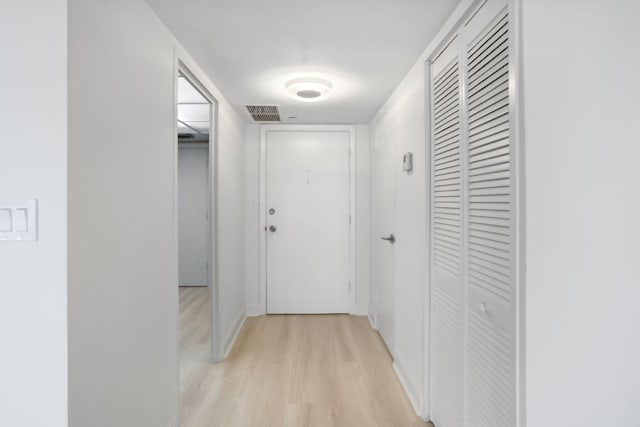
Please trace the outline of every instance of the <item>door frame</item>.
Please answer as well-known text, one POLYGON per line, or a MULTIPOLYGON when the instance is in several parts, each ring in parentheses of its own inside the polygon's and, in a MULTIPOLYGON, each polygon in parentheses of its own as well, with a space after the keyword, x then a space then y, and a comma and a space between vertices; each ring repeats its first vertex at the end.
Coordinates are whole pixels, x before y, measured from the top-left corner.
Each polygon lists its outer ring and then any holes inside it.
MULTIPOLYGON (((218 206, 218 181, 218 135, 219 123, 218 116, 219 104, 217 99, 207 87, 208 80, 206 76, 184 51, 176 49, 174 61, 174 105, 173 109, 174 125, 173 161, 174 203, 174 234, 176 273, 175 290, 177 294, 179 290, 178 261, 178 132, 177 128, 178 76, 182 75, 211 103, 210 118, 208 178, 208 200, 209 212, 208 225, 209 235, 207 240, 209 255, 208 286, 210 290, 211 307, 210 360, 214 363, 220 361, 224 358, 223 350, 224 346, 220 339, 222 335, 219 326, 220 312, 218 266, 218 206)), ((178 324, 178 343, 177 348, 178 372, 179 376, 180 344, 179 303, 176 309, 176 320, 178 324)), ((175 299, 179 302, 179 296, 175 299)))
POLYGON ((259 156, 259 174, 260 178, 259 201, 259 214, 260 222, 259 226, 260 266, 260 285, 259 300, 260 314, 267 314, 267 256, 266 233, 267 220, 266 193, 267 186, 266 161, 267 136, 269 132, 346 132, 349 136, 349 214, 351 220, 349 226, 349 303, 350 309, 349 314, 357 314, 357 305, 356 248, 356 148, 356 127, 352 125, 260 125, 259 156))

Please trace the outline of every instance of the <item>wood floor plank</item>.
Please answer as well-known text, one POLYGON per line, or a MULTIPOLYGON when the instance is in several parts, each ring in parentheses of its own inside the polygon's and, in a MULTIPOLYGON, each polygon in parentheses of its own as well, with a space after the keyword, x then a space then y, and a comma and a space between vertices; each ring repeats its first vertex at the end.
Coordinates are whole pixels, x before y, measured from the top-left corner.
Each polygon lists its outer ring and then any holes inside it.
POLYGON ((248 318, 243 327, 231 352, 226 360, 217 364, 209 364, 210 309, 208 289, 204 288, 180 288, 181 351, 181 407, 182 427, 260 427, 264 426, 319 427, 376 427, 429 426, 416 416, 392 367, 393 360, 377 332, 372 329, 366 317, 345 315, 272 315, 248 318))

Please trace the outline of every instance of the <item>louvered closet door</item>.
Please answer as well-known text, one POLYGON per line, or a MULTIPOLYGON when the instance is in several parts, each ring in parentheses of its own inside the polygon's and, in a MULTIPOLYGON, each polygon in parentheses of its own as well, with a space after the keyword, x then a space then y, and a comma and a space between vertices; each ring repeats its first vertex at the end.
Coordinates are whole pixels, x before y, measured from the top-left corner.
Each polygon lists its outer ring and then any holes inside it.
POLYGON ((432 64, 431 70, 432 76, 432 216, 431 232, 432 238, 431 335, 431 389, 438 391, 431 395, 432 419, 438 427, 461 426, 463 409, 463 323, 462 238, 462 190, 460 74, 458 56, 458 40, 454 39, 432 64))
POLYGON ((467 120, 468 128, 466 201, 467 281, 465 408, 465 424, 470 426, 511 427, 516 425, 515 408, 515 332, 514 253, 515 243, 513 206, 512 153, 512 139, 510 135, 509 76, 509 24, 507 14, 504 10, 484 24, 478 35, 466 43, 466 64, 467 120))
POLYGON ((431 265, 431 419, 437 427, 512 427, 516 425, 516 330, 514 177, 513 139, 510 131, 509 24, 506 0, 487 0, 469 15, 450 43, 431 65, 432 184, 431 265))

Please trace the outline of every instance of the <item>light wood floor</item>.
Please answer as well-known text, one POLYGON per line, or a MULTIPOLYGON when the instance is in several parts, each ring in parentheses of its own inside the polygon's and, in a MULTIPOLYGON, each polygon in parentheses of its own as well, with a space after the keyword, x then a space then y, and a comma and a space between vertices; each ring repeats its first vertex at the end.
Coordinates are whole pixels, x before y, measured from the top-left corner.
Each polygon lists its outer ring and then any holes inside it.
POLYGON ((179 287, 180 315, 180 394, 184 395, 187 388, 198 382, 202 370, 210 365, 211 345, 211 309, 209 287, 179 287))
POLYGON ((202 329, 209 325, 202 318, 208 316, 208 293, 206 289, 188 288, 181 290, 181 354, 182 427, 244 426, 251 427, 274 426, 350 426, 376 427, 429 426, 416 416, 392 368, 392 360, 380 337, 370 326, 366 317, 342 315, 274 315, 248 318, 228 358, 219 364, 208 364, 208 341, 202 329))

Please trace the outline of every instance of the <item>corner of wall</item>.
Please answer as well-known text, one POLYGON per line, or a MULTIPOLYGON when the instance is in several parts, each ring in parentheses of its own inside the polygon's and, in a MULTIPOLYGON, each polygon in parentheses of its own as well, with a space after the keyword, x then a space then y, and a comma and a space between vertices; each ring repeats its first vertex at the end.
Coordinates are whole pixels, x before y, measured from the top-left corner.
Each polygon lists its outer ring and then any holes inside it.
POLYGON ((356 305, 354 314, 360 316, 367 316, 369 313, 369 304, 367 303, 362 303, 356 305))
POLYGON ((422 402, 420 393, 415 385, 411 380, 411 376, 404 360, 400 354, 396 353, 394 355, 394 359, 393 367, 409 399, 416 414, 421 417, 423 412, 422 409, 422 402))
POLYGON ((248 316, 255 316, 265 314, 264 305, 260 300, 260 237, 259 233, 260 221, 260 196, 259 192, 260 184, 260 126, 256 124, 244 124, 244 199, 245 206, 244 221, 244 228, 245 232, 244 241, 245 302, 248 316))
POLYGON ((267 314, 266 313, 263 304, 247 304, 246 311, 247 318, 248 317, 255 317, 263 315, 267 314))
POLYGON ((224 359, 226 359, 231 351, 236 340, 243 326, 246 319, 246 312, 244 306, 237 314, 234 319, 229 330, 225 336, 224 341, 224 359))

